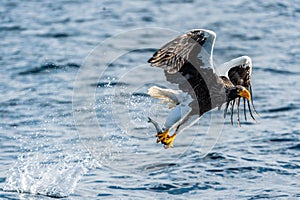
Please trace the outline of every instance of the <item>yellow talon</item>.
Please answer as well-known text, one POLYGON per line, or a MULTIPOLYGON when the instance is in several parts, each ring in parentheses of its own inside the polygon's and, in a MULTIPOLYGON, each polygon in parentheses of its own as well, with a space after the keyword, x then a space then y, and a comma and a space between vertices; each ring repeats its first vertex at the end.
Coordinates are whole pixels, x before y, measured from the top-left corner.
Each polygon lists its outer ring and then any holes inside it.
POLYGON ((172 136, 168 136, 164 141, 161 142, 164 144, 164 148, 166 149, 172 147, 173 147, 173 143, 176 136, 176 134, 175 132, 172 136))
POLYGON ((169 132, 168 128, 167 130, 161 133, 159 133, 155 136, 158 137, 157 142, 156 140, 157 143, 162 142, 170 136, 168 134, 169 132))
POLYGON ((158 137, 157 141, 155 142, 159 143, 160 142, 165 145, 164 148, 166 149, 170 147, 173 147, 173 143, 176 136, 176 133, 175 133, 171 136, 167 135, 169 134, 169 130, 167 128, 167 130, 161 133, 159 133, 155 136, 158 137))

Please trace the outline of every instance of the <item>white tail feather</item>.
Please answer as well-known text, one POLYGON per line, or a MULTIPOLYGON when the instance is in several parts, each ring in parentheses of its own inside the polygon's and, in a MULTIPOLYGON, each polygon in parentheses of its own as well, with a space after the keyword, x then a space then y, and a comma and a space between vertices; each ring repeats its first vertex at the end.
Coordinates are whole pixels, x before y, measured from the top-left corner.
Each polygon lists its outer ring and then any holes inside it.
POLYGON ((182 97, 180 96, 181 92, 177 90, 167 89, 160 88, 156 86, 152 86, 154 87, 149 88, 148 93, 151 97, 155 98, 162 99, 162 103, 167 103, 169 108, 173 108, 174 107, 178 104, 182 102, 182 97))

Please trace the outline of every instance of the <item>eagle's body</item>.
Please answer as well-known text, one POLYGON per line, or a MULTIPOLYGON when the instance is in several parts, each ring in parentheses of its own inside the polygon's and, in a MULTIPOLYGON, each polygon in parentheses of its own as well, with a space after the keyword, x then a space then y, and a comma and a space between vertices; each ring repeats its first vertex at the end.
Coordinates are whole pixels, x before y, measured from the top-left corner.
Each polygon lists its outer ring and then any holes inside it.
POLYGON ((154 67, 158 67, 163 68, 167 81, 178 85, 179 90, 163 89, 155 86, 150 88, 149 93, 152 97, 162 99, 169 104, 172 109, 165 123, 165 131, 157 135, 158 139, 157 142, 161 142, 167 147, 172 146, 175 136, 184 129, 195 123, 205 113, 216 107, 220 108, 226 102, 225 114, 230 103, 234 106, 236 98, 238 107, 242 96, 245 102, 247 100, 251 116, 252 116, 249 103, 251 90, 250 77, 252 70, 252 60, 247 56, 243 56, 232 60, 222 65, 230 69, 222 76, 217 75, 214 71, 213 58, 213 50, 216 34, 208 30, 201 29, 197 30, 193 30, 174 39, 163 46, 147 61, 154 67), (168 134, 170 130, 174 130, 174 134, 170 137, 168 134))

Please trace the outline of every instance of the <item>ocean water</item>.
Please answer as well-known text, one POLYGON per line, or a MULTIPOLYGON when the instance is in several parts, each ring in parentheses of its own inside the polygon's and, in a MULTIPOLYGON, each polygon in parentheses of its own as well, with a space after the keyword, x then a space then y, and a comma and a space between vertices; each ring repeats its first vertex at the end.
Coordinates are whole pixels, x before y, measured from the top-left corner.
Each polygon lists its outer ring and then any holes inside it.
MULTIPOLYGON (((300 3, 296 1, 209 1, 177 0, 159 1, 81 1, 16 1, 0 2, 0 156, 0 199, 50 199, 54 198, 71 199, 300 199, 300 150, 300 72, 299 68, 300 52, 300 3), (174 148, 165 150, 160 144, 155 143, 155 128, 146 122, 148 115, 162 124, 168 113, 167 107, 145 94, 151 85, 168 86, 161 70, 150 67, 147 62, 156 49, 176 36, 195 28, 211 29, 217 33, 214 55, 215 62, 219 64, 242 55, 251 56, 253 63, 252 79, 255 105, 258 112, 255 123, 247 114, 248 122, 242 117, 241 128, 236 123, 232 126, 228 117, 224 120, 221 112, 215 111, 208 113, 197 123, 176 137, 174 148)), ((223 70, 216 66, 216 71, 223 70)))

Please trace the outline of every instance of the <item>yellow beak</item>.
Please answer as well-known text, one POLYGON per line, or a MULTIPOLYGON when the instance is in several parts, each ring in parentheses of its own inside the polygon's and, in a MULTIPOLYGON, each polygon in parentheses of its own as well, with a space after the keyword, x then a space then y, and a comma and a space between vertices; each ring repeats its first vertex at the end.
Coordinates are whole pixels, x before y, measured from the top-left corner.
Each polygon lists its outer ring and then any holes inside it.
POLYGON ((250 100, 251 98, 250 92, 246 89, 244 89, 238 93, 238 95, 247 99, 250 100))

